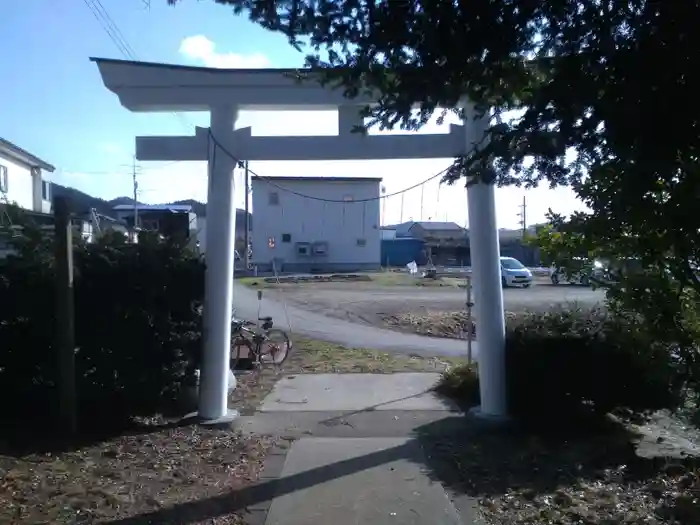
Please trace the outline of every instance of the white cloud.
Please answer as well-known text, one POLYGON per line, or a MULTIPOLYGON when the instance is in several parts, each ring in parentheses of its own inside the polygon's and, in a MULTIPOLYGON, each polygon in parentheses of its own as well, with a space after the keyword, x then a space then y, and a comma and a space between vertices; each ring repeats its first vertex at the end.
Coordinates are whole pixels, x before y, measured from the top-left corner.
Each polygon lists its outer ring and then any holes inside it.
POLYGON ((243 55, 230 52, 220 53, 216 51, 216 44, 203 35, 198 35, 185 38, 181 43, 179 50, 180 53, 190 60, 201 62, 207 67, 220 68, 249 69, 269 67, 271 62, 261 53, 256 53, 249 55, 243 55))
POLYGON ((105 142, 99 144, 98 147, 99 150, 109 155, 121 155, 125 153, 124 148, 120 144, 113 142, 105 142))

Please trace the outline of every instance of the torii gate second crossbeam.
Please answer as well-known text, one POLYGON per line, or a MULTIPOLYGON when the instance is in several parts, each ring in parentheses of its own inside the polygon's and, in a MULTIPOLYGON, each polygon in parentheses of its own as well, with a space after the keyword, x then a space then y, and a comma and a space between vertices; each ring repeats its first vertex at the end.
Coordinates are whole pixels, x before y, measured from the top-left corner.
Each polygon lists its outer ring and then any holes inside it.
MULTIPOLYGON (((482 138, 488 124, 486 120, 469 119, 461 126, 451 126, 449 134, 366 135, 350 133, 354 126, 361 123, 360 106, 375 101, 364 95, 354 99, 345 98, 341 90, 325 88, 312 79, 298 82, 298 70, 265 69, 247 70, 218 69, 92 58, 97 64, 106 87, 116 94, 124 107, 135 112, 209 111, 211 128, 197 128, 193 136, 175 137, 137 137, 136 142, 137 159, 147 161, 209 161, 209 177, 207 207, 207 262, 204 311, 205 344, 200 387, 199 417, 207 421, 222 421, 228 417, 227 395, 233 289, 235 221, 233 170, 238 160, 342 160, 448 158, 466 153, 482 138), (256 137, 249 128, 233 130, 240 110, 330 110, 339 112, 339 134, 335 136, 256 137)), ((479 370, 481 394, 480 414, 489 417, 506 417, 505 376, 505 329, 495 205, 495 188, 493 184, 476 183, 468 187, 469 234, 479 331, 479 370)), ((467 113, 474 117, 473 108, 465 102, 467 113)), ((305 77, 313 77, 313 71, 304 71, 305 77)))

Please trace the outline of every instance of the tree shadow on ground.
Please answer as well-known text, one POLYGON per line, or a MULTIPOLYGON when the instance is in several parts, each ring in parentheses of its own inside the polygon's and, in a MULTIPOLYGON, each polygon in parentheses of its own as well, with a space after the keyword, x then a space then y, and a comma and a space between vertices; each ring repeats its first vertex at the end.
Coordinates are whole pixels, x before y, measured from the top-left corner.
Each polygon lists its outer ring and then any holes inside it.
POLYGON ((0 454, 11 457, 22 457, 33 454, 54 454, 75 451, 117 438, 132 436, 139 436, 192 425, 193 421, 173 412, 165 416, 157 416, 146 418, 128 418, 111 420, 102 418, 98 421, 83 418, 84 423, 75 433, 69 434, 60 432, 60 425, 47 420, 42 428, 40 424, 29 424, 13 421, 0 421, 0 454))
MULTIPOLYGON (((192 501, 150 513, 111 521, 115 525, 139 525, 149 523, 184 524, 202 522, 233 513, 243 513, 248 509, 263 506, 275 497, 295 492, 394 461, 407 460, 420 463, 432 479, 439 482, 452 492, 479 499, 483 506, 496 505, 495 499, 508 494, 518 494, 522 501, 535 501, 538 497, 553 498, 555 504, 572 507, 575 503, 569 494, 559 491, 563 487, 589 485, 598 488, 593 497, 607 499, 612 506, 616 506, 616 494, 606 494, 606 483, 613 482, 620 486, 630 483, 640 486, 655 475, 666 462, 637 458, 629 432, 617 425, 577 435, 537 435, 513 428, 501 429, 485 425, 459 414, 416 428, 414 439, 404 445, 316 468, 281 479, 262 479, 255 485, 207 499, 192 501)), ((537 509, 534 523, 546 517, 537 509)))

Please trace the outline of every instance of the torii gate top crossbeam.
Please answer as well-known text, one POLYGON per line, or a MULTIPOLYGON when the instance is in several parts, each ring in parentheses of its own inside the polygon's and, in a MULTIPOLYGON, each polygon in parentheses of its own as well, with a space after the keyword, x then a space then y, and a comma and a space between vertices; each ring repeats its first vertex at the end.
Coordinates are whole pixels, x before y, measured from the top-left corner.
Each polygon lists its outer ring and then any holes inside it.
POLYGON ((297 81, 299 73, 310 76, 314 74, 312 70, 288 69, 223 69, 97 58, 91 58, 98 66, 105 86, 119 97, 121 104, 133 112, 208 111, 213 105, 234 103, 240 110, 329 110, 348 105, 362 105, 374 102, 373 98, 363 95, 350 99, 345 97, 342 90, 322 86, 311 78, 301 82, 297 81))

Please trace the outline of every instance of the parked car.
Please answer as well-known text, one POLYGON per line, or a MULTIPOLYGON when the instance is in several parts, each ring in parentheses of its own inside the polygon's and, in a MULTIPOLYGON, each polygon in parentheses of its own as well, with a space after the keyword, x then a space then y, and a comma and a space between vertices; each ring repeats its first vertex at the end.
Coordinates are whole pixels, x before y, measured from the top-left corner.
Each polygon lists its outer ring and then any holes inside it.
POLYGON ((521 286, 527 289, 532 283, 533 277, 531 271, 527 268, 517 259, 509 257, 500 257, 501 275, 502 285, 504 288, 517 286, 521 286))
POLYGON ((603 282, 609 280, 608 271, 605 266, 601 261, 595 260, 592 264, 590 269, 586 269, 578 272, 572 272, 568 274, 564 268, 555 266, 552 270, 550 277, 552 284, 557 285, 562 283, 577 284, 584 286, 589 286, 594 282, 603 282))

